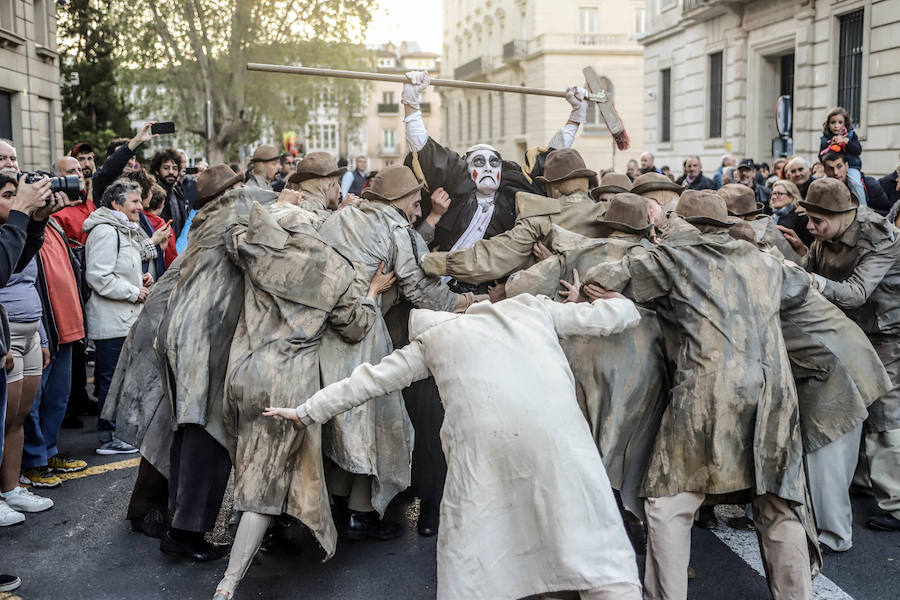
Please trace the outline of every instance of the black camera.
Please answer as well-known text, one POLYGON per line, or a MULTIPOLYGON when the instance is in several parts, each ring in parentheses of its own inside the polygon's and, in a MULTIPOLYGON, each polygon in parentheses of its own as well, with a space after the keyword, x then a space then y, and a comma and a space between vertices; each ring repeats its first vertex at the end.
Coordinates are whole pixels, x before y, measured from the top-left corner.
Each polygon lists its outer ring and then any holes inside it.
MULTIPOLYGON (((37 183, 45 177, 49 177, 52 192, 61 192, 67 195, 71 200, 75 201, 81 199, 81 180, 77 175, 59 176, 53 176, 48 173, 39 171, 31 173, 21 173, 25 183, 32 184, 37 183)), ((47 202, 49 205, 49 198, 47 202)))

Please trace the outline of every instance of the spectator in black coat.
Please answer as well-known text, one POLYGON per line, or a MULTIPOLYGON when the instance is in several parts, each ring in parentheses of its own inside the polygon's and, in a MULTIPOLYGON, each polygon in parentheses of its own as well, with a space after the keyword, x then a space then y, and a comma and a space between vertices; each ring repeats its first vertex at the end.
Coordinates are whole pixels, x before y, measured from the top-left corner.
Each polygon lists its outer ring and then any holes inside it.
POLYGON ((684 173, 680 178, 676 180, 677 184, 682 185, 685 189, 702 190, 715 190, 717 185, 710 179, 705 177, 702 172, 702 165, 699 156, 691 156, 684 162, 684 173))
POLYGON ((762 204, 766 211, 768 211, 770 196, 770 191, 763 185, 756 184, 756 174, 757 172, 756 165, 752 158, 744 158, 738 166, 736 173, 737 182, 753 189, 757 203, 762 204))
MULTIPOLYGON (((862 174, 862 180, 867 198, 857 198, 859 205, 868 207, 882 216, 886 216, 891 209, 892 205, 879 182, 873 178, 862 174)), ((845 155, 835 152, 829 152, 822 160, 826 176, 840 180, 853 192, 848 175, 849 163, 845 155)))
POLYGON ((808 247, 812 244, 814 238, 807 229, 808 218, 805 213, 798 212, 799 203, 802 199, 798 188, 792 181, 780 179, 773 184, 770 204, 773 219, 777 225, 794 231, 802 242, 808 247))
POLYGON ((895 168, 896 169, 878 181, 891 205, 895 204, 900 198, 900 164, 895 168))

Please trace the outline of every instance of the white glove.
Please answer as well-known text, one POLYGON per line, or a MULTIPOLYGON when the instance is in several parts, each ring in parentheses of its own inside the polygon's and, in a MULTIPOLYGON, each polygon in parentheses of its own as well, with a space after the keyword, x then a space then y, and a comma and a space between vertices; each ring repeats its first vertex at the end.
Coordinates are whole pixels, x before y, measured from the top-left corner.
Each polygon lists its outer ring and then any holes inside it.
POLYGON ((420 93, 426 89, 431 81, 427 71, 411 71, 404 74, 409 81, 404 84, 401 96, 401 103, 409 106, 414 109, 419 110, 419 99, 420 93))
POLYGON ((572 107, 572 110, 568 120, 574 123, 582 124, 586 121, 587 105, 586 98, 589 93, 586 89, 578 86, 569 86, 566 91, 566 99, 572 107))

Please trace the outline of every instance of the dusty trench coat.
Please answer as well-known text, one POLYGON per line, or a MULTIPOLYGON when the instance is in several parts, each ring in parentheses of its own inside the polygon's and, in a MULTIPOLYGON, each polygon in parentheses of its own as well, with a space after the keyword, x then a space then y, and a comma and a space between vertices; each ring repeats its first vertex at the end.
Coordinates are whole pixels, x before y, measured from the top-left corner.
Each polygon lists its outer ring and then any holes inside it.
MULTIPOLYGON (((588 422, 613 488, 619 491, 625 508, 643 519, 643 502, 640 496, 640 489, 667 400, 668 380, 663 337, 657 317, 653 311, 640 307, 641 321, 624 332, 607 336, 571 335, 559 340, 574 375, 578 403, 588 422)), ((525 293, 555 297, 561 289, 560 280, 572 281, 574 268, 582 275, 595 265, 645 251, 655 245, 637 236, 618 234, 613 238, 593 239, 565 231, 554 224, 551 248, 557 254, 511 276, 506 284, 506 294, 510 297, 525 293)))
POLYGON ((441 526, 437 548, 439 600, 511 600, 548 592, 585 590, 621 582, 639 585, 636 560, 625 533, 603 464, 584 418, 575 401, 575 383, 557 337, 575 334, 611 335, 637 323, 640 315, 628 300, 599 301, 593 304, 566 304, 524 294, 495 304, 480 301, 462 315, 413 309, 410 319, 411 343, 376 365, 360 365, 349 378, 325 388, 297 409, 302 419, 322 423, 341 412, 433 374, 446 410, 440 437, 449 468, 440 511, 441 526))
POLYGON ((234 448, 235 509, 273 515, 286 513, 300 520, 311 530, 329 557, 335 551, 336 535, 325 488, 320 430, 316 427, 298 432, 286 421, 264 418, 261 411, 267 406, 293 407, 319 390, 319 343, 328 324, 351 342, 361 340, 375 323, 375 304, 360 297, 354 283, 354 270, 351 264, 319 238, 311 224, 312 217, 299 208, 281 207, 270 212, 258 204, 252 205, 248 225, 236 224, 229 228, 226 251, 243 275, 243 307, 230 349, 225 397, 225 424, 234 448))
MULTIPOLYGON (((386 270, 394 270, 397 277, 396 287, 379 297, 375 324, 360 343, 350 343, 332 327, 324 333, 319 350, 322 382, 327 385, 348 376, 355 367, 366 362, 375 364, 394 349, 383 315, 403 297, 417 307, 451 312, 460 298, 437 278, 425 276, 418 264, 428 250, 420 235, 413 230, 403 212, 387 204, 368 201, 357 207, 348 207, 332 214, 319 229, 319 235, 332 247, 352 262, 356 272, 356 285, 365 290, 380 262, 384 261, 386 270)), ((372 505, 381 515, 395 495, 409 486, 413 431, 402 396, 399 389, 341 415, 323 427, 324 454, 343 469, 352 473, 373 475, 372 505)))

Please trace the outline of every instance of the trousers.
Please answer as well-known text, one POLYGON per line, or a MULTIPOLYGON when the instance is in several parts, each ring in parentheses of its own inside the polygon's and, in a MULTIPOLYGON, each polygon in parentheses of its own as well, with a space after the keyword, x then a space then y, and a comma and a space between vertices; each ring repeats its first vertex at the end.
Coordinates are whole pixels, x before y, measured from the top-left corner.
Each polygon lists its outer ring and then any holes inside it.
POLYGON ((849 493, 849 489, 857 465, 862 427, 861 424, 842 437, 806 456, 807 473, 811 499, 817 527, 819 531, 819 542, 838 552, 849 550, 852 546, 852 509, 849 493))
POLYGON ((207 532, 213 529, 222 503, 232 465, 228 451, 211 436, 203 427, 196 425, 183 425, 175 432, 170 457, 169 506, 172 517, 172 526, 178 529, 197 532, 207 532))

